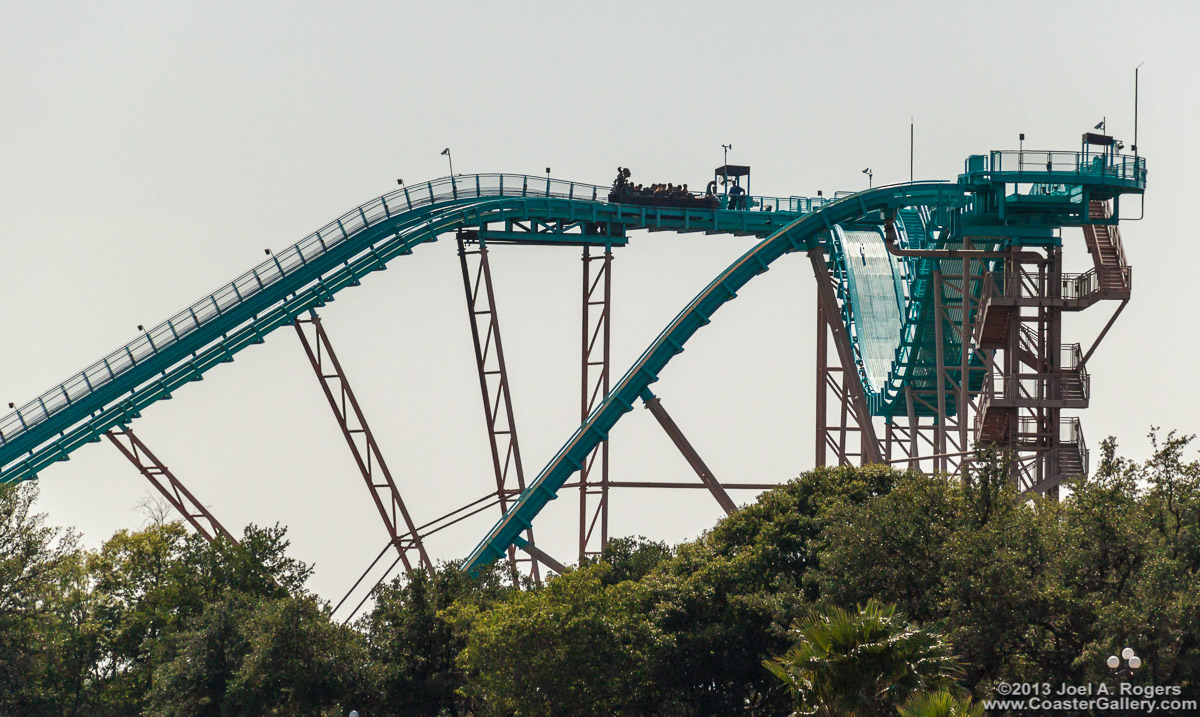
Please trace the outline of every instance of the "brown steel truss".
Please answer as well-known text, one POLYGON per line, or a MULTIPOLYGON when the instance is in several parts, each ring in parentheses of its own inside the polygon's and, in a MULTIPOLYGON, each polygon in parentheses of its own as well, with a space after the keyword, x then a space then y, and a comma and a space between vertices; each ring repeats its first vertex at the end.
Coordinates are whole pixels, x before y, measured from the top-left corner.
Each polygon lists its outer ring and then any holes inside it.
MULTIPOLYGON (((602 253, 593 253, 592 247, 584 246, 582 254, 582 306, 580 419, 583 424, 594 408, 602 402, 610 391, 611 266, 613 257, 611 247, 605 247, 602 253)), ((579 484, 579 559, 599 554, 608 541, 609 495, 609 446, 607 438, 590 453, 581 466, 579 484), (589 498, 595 498, 595 503, 589 507, 589 498)))
MULTIPOLYGON (((496 310, 487 245, 476 237, 473 241, 460 233, 457 237, 458 249, 492 459, 501 513, 506 515, 510 502, 526 488, 498 318, 496 310)), ((528 560, 530 574, 535 582, 541 581, 537 553, 526 548, 535 545, 532 528, 526 528, 522 548, 531 556, 528 560)), ((509 546, 509 563, 514 567, 519 563, 515 546, 509 546)))
POLYGON ((967 462, 972 454, 973 436, 971 418, 978 409, 977 392, 971 390, 986 370, 979 362, 989 360, 990 354, 980 352, 973 339, 984 302, 980 295, 985 285, 992 279, 983 262, 991 255, 981 249, 974 256, 974 243, 969 238, 962 243, 960 258, 943 260, 942 268, 934 271, 932 277, 934 324, 934 382, 932 386, 907 388, 905 399, 907 412, 886 423, 883 454, 886 462, 929 472, 955 473, 967 462), (948 347, 958 347, 958 351, 948 351, 948 347))
POLYGON ((1061 481, 1088 473, 1088 453, 1078 417, 1063 416, 1063 409, 1085 408, 1089 401, 1089 383, 1079 345, 1062 343, 1062 323, 1064 311, 1085 308, 1071 297, 1075 278, 1062 272, 1062 250, 1057 248, 1013 250, 1005 260, 1004 273, 1006 284, 993 292, 980 331, 980 346, 992 353, 976 416, 976 441, 1000 446, 1014 455, 1013 476, 1020 490, 1055 494, 1061 481))
POLYGON ((388 533, 389 539, 407 573, 419 566, 432 570, 432 564, 425 549, 422 538, 407 509, 396 484, 319 318, 315 312, 310 312, 308 318, 298 318, 294 325, 306 353, 388 533))
POLYGON ((109 430, 105 435, 117 448, 124 455, 196 531, 211 543, 220 535, 234 544, 238 542, 209 511, 146 446, 129 428, 109 430))
POLYGON ((817 465, 883 462, 933 472, 955 473, 970 464, 976 444, 994 444, 1012 456, 1013 480, 1020 490, 1055 495, 1062 481, 1088 473, 1088 452, 1078 417, 1065 416, 1062 411, 1088 407, 1091 380, 1084 366, 1130 298, 1131 272, 1108 202, 1092 201, 1084 234, 1094 267, 1083 274, 1063 273, 1061 247, 1018 247, 1002 252, 986 249, 996 243, 991 237, 968 238, 941 258, 941 268, 933 273, 935 377, 932 385, 906 389, 907 413, 887 419, 871 459, 873 436, 860 417, 861 386, 856 370, 846 361, 851 347, 836 310, 836 293, 820 252, 810 253, 818 280, 817 405, 817 465), (1062 326, 1064 312, 1081 311, 1105 299, 1122 302, 1086 352, 1076 343, 1063 343, 1062 326), (828 338, 833 338, 842 366, 829 365, 828 338), (858 451, 847 438, 857 433, 861 441, 858 451), (830 426, 829 409, 834 410, 835 422, 830 426), (989 259, 1000 259, 994 272, 989 259))

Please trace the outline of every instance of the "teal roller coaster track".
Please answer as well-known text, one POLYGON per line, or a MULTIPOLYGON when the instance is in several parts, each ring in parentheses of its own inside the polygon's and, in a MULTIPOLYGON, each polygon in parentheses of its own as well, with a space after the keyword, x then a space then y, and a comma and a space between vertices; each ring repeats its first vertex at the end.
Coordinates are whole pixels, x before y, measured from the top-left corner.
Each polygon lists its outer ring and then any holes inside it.
MULTIPOLYGON (((463 563, 471 571, 502 557, 514 546, 530 548, 522 535, 635 402, 653 400, 652 386, 669 362, 739 289, 787 253, 804 252, 830 291, 833 332, 848 361, 844 398, 863 431, 862 461, 885 459, 882 440, 868 448, 876 420, 891 428, 907 419, 914 437, 923 419, 935 421, 942 433, 975 396, 996 410, 1008 407, 990 372, 1021 378, 1019 344, 988 343, 987 315, 1005 316, 1020 334, 1020 321, 1003 307, 1022 306, 1023 256, 1056 257, 1063 226, 1108 227, 1115 233, 1121 195, 1145 191, 1145 159, 1087 145, 1074 152, 995 152, 971 157, 956 182, 911 182, 825 198, 752 196, 742 210, 610 203, 607 188, 541 177, 499 174, 458 175, 402 188, 358 206, 0 419, 0 483, 28 480, 81 447, 131 423, 146 410, 277 329, 296 322, 388 263, 449 232, 481 243, 511 241, 540 246, 623 246, 634 229, 752 235, 761 239, 698 294, 659 335, 513 502, 463 563), (945 277, 960 277, 955 302, 945 277)), ((1087 280, 1068 274, 1048 304, 1069 310, 1099 290, 1122 291, 1102 273, 1087 280)), ((977 412, 974 432, 981 441, 1000 415, 977 412)), ((1061 392, 1037 392, 1053 412, 1064 406, 1061 392)), ((997 435, 1019 441, 1023 417, 997 435)), ((1128 269, 1121 256, 1118 265, 1128 290, 1128 269)), ((1012 409, 1026 410, 1017 388, 1012 409)), ((1035 373, 1042 375, 1060 363, 1050 360, 1035 373)), ((1015 450, 1041 450, 1014 443, 1015 450)))

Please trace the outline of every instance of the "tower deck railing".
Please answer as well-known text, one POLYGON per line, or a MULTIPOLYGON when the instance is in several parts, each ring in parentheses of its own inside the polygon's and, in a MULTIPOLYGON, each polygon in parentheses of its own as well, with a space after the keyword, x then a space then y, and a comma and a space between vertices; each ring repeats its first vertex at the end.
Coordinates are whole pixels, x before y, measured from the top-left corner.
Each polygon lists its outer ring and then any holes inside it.
POLYGON ((1146 158, 1137 155, 1121 154, 1109 151, 1057 151, 993 150, 987 155, 975 155, 966 159, 965 168, 966 174, 1042 175, 1051 179, 1069 179, 1072 175, 1092 181, 1109 179, 1142 187, 1146 178, 1146 158))

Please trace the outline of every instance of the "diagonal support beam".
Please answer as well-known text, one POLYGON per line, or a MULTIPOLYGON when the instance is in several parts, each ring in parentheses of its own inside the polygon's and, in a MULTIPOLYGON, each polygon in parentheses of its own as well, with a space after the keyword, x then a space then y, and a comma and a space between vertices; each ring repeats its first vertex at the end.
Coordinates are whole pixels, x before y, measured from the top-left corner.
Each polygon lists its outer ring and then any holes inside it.
POLYGON ((733 514, 737 509, 736 505, 686 438, 662 405, 660 399, 646 391, 650 398, 643 397, 645 407, 651 412, 697 474, 701 481, 708 488, 727 515, 733 514))
POLYGON ((219 535, 236 545, 238 542, 209 511, 146 446, 129 428, 108 430, 105 435, 117 448, 182 516, 209 542, 213 542, 219 535))
MULTIPOLYGON (((848 408, 852 412, 859 426, 861 445, 861 462, 865 464, 878 463, 883 459, 864 393, 853 358, 849 337, 840 317, 832 276, 821 247, 817 246, 808 251, 818 289, 818 308, 829 331, 832 335, 841 365, 842 388, 847 393, 842 405, 844 414, 848 408)), ((843 414, 842 442, 844 443, 846 418, 843 414)), ((818 391, 824 391, 823 385, 818 385, 818 391)), ((823 451, 818 451, 818 456, 823 455, 823 451)), ((823 343, 819 341, 819 345, 823 348, 823 343)))
MULTIPOLYGON (((469 250, 464 234, 456 236, 484 410, 501 514, 506 515, 512 498, 524 491, 525 481, 493 288, 487 246, 481 241, 469 250)), ((538 560, 530 560, 530 571, 535 582, 540 582, 538 560)), ((532 528, 526 528, 524 540, 530 545, 534 544, 532 528)), ((510 546, 508 552, 510 564, 516 564, 516 547, 510 546)))
POLYGON ((432 565, 419 534, 353 391, 339 362, 318 315, 310 310, 308 318, 297 318, 294 326, 329 404, 387 530, 391 543, 408 574, 418 565, 432 570, 432 565))
POLYGON ((1129 301, 1126 297, 1121 303, 1112 315, 1080 361, 1077 368, 1081 369, 1085 367, 1087 362, 1098 347, 1125 308, 1129 301))
POLYGON ((534 559, 560 574, 566 573, 567 569, 563 564, 529 542, 518 536, 515 542, 516 545, 526 552, 534 559))

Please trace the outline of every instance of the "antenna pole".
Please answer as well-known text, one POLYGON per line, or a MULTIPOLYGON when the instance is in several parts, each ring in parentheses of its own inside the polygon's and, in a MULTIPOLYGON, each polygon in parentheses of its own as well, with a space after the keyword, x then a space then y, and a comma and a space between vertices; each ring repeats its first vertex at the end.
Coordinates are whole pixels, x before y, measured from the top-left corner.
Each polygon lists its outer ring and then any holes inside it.
POLYGON ((1145 63, 1140 63, 1135 69, 1135 114, 1134 118, 1135 122, 1133 145, 1135 156, 1138 156, 1138 94, 1139 74, 1140 66, 1145 63))

